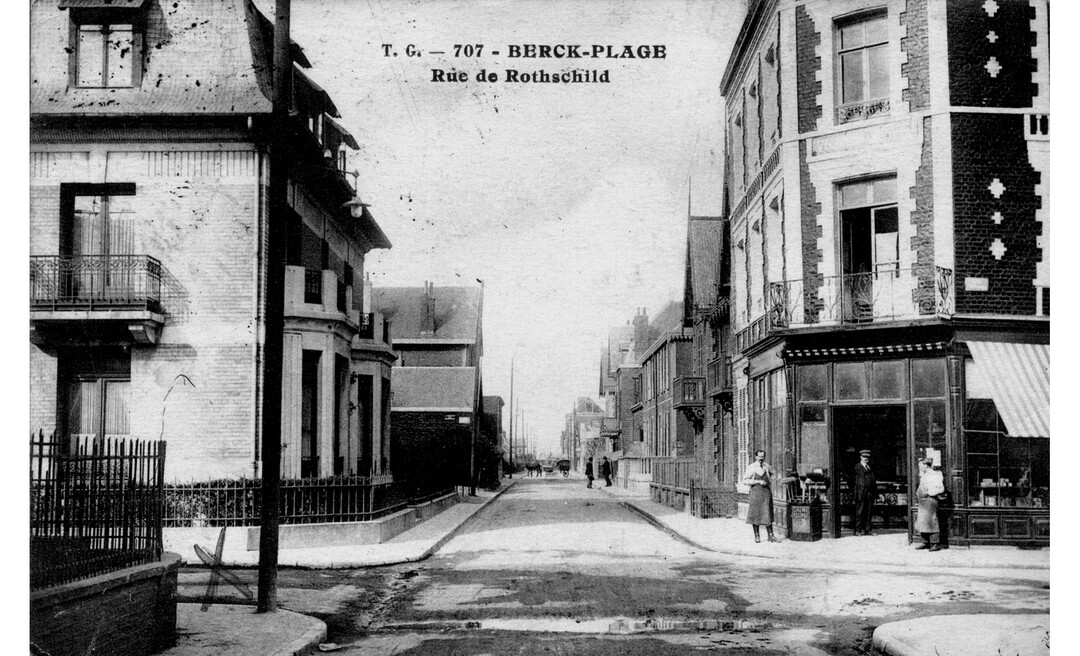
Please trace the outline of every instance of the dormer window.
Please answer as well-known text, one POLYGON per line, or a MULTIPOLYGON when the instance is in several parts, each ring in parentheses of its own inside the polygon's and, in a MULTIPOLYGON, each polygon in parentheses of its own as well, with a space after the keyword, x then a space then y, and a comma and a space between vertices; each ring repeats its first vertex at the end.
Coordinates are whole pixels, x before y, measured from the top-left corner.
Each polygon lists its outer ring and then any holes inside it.
POLYGON ((72 86, 82 88, 128 88, 137 86, 141 83, 143 39, 141 0, 119 0, 115 2, 66 0, 59 5, 70 10, 71 23, 69 52, 71 57, 70 69, 72 86))

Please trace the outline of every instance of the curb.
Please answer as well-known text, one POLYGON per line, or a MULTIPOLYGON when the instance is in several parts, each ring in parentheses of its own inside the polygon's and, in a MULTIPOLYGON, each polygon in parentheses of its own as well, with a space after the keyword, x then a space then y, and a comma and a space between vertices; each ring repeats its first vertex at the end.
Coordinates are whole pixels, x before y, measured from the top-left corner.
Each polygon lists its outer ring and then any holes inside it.
MULTIPOLYGON (((317 624, 299 636, 280 651, 271 656, 306 656, 316 653, 319 644, 325 642, 327 635, 327 626, 325 622, 309 615, 304 616, 316 621, 317 624)), ((278 612, 292 612, 294 611, 280 610, 278 612)), ((300 615, 300 613, 294 613, 300 615)))
POLYGON ((627 501, 619 501, 622 506, 634 512, 640 516, 653 526, 663 531, 672 537, 694 548, 708 552, 717 552, 717 551, 699 544, 677 532, 664 524, 650 514, 627 501))
MULTIPOLYGON (((712 548, 702 545, 672 529, 646 510, 639 507, 630 501, 620 501, 621 505, 635 512, 652 525, 691 547, 708 552, 743 557, 751 557, 767 559, 789 560, 789 554, 770 554, 731 548, 712 548)), ((937 565, 929 564, 902 562, 904 563, 888 563, 891 567, 917 568, 932 571, 945 571, 957 569, 1017 570, 1050 572, 1050 566, 1020 564, 998 565, 962 562, 937 565)), ((839 559, 813 559, 813 562, 835 565, 858 566, 878 565, 882 563, 868 563, 864 561, 855 561, 839 559)), ((804 559, 804 563, 812 561, 804 559)))
POLYGON ((889 627, 887 623, 874 629, 872 636, 872 646, 888 656, 919 656, 917 651, 909 648, 905 645, 901 645, 900 641, 894 641, 888 631, 882 632, 881 629, 889 627))
POLYGON ((453 528, 420 555, 418 559, 403 562, 417 562, 427 559, 440 549, 464 527, 468 524, 484 509, 512 487, 517 484, 518 480, 512 480, 505 485, 500 486, 500 490, 491 497, 485 501, 472 513, 461 522, 458 526, 453 528))

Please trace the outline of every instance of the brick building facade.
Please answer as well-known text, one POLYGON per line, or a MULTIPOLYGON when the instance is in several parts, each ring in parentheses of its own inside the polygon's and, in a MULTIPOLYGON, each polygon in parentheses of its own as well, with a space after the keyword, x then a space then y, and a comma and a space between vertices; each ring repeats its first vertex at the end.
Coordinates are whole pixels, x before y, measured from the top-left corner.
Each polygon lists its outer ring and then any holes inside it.
MULTIPOLYGON (((451 481, 459 485, 470 484, 470 465, 480 433, 483 402, 481 361, 483 353, 483 287, 438 287, 426 282, 424 287, 379 287, 373 291, 373 306, 385 317, 394 336, 394 346, 397 361, 394 367, 394 388, 391 417, 391 465, 395 475, 415 481, 451 481)), ((471 471, 479 475, 478 466, 471 471)))
MULTIPOLYGON (((1049 341, 1048 174, 1048 4, 1043 0, 810 0, 757 0, 751 4, 721 85, 727 104, 726 181, 731 232, 734 401, 737 462, 744 466, 761 447, 778 473, 826 481, 814 491, 824 500, 825 531, 835 537, 850 533, 851 502, 848 479, 859 449, 871 448, 882 495, 875 509, 875 527, 901 530, 912 524, 917 457, 933 458, 956 505, 947 523, 954 542, 1039 545, 1049 543, 1048 345, 1049 341)), ((786 529, 791 490, 776 485, 777 523, 786 529)))
MULTIPOLYGON (((184 481, 260 475, 262 337, 266 298, 270 101, 273 24, 246 0, 189 2, 168 6, 156 2, 84 3, 54 0, 33 4, 31 42, 31 427, 84 440, 116 435, 169 441, 166 479, 184 481)), ((290 154, 283 384, 282 473, 286 477, 381 473, 386 463, 385 412, 392 355, 380 317, 372 314, 363 290, 365 253, 391 245, 363 204, 344 205, 357 197, 346 175, 349 152, 358 148, 328 96, 302 72, 312 65, 294 43, 292 84, 295 121, 284 143, 290 154)))

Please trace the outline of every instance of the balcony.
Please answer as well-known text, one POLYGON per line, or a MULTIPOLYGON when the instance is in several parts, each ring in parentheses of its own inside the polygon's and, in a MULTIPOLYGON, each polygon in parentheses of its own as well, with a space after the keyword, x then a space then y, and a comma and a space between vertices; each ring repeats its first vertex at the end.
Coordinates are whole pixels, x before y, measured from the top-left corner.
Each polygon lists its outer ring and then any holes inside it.
POLYGON ((156 344, 164 321, 162 303, 162 265, 158 259, 145 255, 103 255, 71 256, 48 255, 30 257, 30 278, 31 342, 40 346, 63 343, 105 343, 110 342, 156 344), (81 322, 78 330, 71 330, 72 322, 81 322))
POLYGON ((145 255, 90 255, 74 257, 54 256, 30 256, 30 302, 32 310, 143 310, 160 313, 162 267, 158 259, 145 255))
POLYGON ((705 393, 705 385, 706 379, 703 377, 682 376, 675 379, 673 390, 673 407, 676 409, 704 407, 705 393))
POLYGON ((706 396, 713 396, 725 392, 730 392, 732 386, 731 363, 731 358, 727 356, 722 356, 712 360, 707 363, 706 388, 706 396))
POLYGON ((906 269, 892 268, 869 273, 848 274, 782 282, 770 284, 766 314, 736 334, 736 346, 740 353, 776 331, 817 326, 856 327, 880 323, 940 316, 950 316, 954 313, 953 270, 935 266, 917 266, 906 269))

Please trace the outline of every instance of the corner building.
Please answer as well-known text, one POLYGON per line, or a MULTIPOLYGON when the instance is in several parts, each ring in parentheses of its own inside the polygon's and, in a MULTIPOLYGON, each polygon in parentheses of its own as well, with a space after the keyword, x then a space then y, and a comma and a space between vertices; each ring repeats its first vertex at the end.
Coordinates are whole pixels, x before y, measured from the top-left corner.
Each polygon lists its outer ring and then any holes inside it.
MULTIPOLYGON (((726 181, 730 201, 733 358, 737 469, 760 447, 780 476, 818 474, 825 533, 835 537, 852 534, 851 474, 860 449, 870 449, 880 492, 874 512, 874 530, 911 530, 915 510, 916 458, 930 456, 943 474, 955 508, 944 518, 952 543, 1049 545, 1049 251, 1049 92, 1048 3, 1041 0, 844 0, 809 2, 759 0, 752 2, 721 83, 726 102, 726 181)), ((774 486, 777 525, 789 527, 789 498, 801 492, 797 484, 774 486)), ((745 515, 745 489, 738 487, 740 514, 745 515)))
POLYGON ((340 116, 330 97, 303 72, 312 66, 298 45, 292 43, 292 117, 287 135, 274 135, 271 120, 272 22, 248 0, 189 0, 184 2, 43 0, 31 6, 30 281, 30 428, 77 442, 116 436, 167 441, 166 479, 181 482, 259 476, 261 468, 263 338, 267 297, 269 147, 277 142, 288 152, 286 275, 284 293, 281 473, 287 478, 356 474, 389 477, 388 435, 390 370, 394 357, 383 319, 373 312, 363 280, 366 253, 391 245, 349 182, 349 153, 360 146, 335 118, 340 116))

